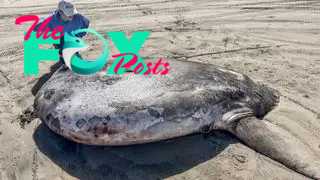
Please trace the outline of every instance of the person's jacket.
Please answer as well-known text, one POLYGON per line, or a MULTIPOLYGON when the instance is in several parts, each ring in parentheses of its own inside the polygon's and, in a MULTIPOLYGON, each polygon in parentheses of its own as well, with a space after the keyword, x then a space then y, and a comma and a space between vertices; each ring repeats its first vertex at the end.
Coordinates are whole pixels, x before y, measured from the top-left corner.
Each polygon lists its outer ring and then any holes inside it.
MULTIPOLYGON (((34 29, 34 31, 38 31, 39 28, 42 24, 47 18, 52 17, 51 21, 41 30, 45 30, 46 28, 50 28, 50 32, 51 31, 57 27, 62 25, 63 29, 60 33, 60 34, 65 33, 71 34, 72 31, 75 31, 79 29, 87 29, 89 26, 89 20, 87 17, 80 13, 74 15, 72 20, 67 22, 62 21, 60 17, 60 13, 57 10, 45 18, 40 21, 39 22, 34 29)), ((60 49, 62 49, 64 40, 63 36, 61 39, 60 37, 60 44, 54 44, 60 49)), ((86 32, 84 32, 76 34, 76 36, 81 38, 86 35, 86 32)))

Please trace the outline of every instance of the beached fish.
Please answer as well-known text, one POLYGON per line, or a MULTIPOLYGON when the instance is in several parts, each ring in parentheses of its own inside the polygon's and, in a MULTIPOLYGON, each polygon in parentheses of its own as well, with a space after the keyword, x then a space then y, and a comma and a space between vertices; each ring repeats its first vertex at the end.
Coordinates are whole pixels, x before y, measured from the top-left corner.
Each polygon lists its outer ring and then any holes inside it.
POLYGON ((262 119, 265 115, 275 107, 279 100, 279 95, 275 90, 253 82, 248 76, 211 65, 185 61, 175 60, 169 62, 172 69, 167 75, 137 75, 132 72, 126 72, 121 75, 106 75, 106 73, 97 73, 90 75, 80 75, 63 66, 42 86, 35 99, 35 111, 42 121, 52 130, 68 139, 81 143, 93 145, 119 146, 146 143, 174 138, 196 133, 206 133, 216 130, 228 131, 236 136, 248 146, 259 152, 308 177, 315 178, 320 178, 320 157, 299 140, 293 143, 286 140, 291 136, 288 132, 262 119))

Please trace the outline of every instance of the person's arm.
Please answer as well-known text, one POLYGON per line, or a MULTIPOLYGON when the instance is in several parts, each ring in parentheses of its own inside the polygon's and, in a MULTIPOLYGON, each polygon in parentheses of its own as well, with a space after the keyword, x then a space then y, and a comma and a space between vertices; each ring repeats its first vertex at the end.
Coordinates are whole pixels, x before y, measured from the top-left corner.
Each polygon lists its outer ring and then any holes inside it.
MULTIPOLYGON (((81 25, 80 29, 88 29, 90 22, 89 20, 85 15, 79 14, 80 16, 79 15, 80 19, 80 23, 81 25)), ((86 34, 86 32, 81 32, 80 34, 79 32, 76 36, 81 38, 85 36, 86 34)))
MULTIPOLYGON (((45 20, 46 20, 50 17, 53 17, 53 14, 51 14, 49 15, 43 19, 39 21, 37 25, 35 27, 33 31, 38 31, 38 30, 45 20)), ((46 28, 41 29, 44 30, 48 28, 51 28, 51 22, 50 24, 51 20, 45 27, 46 28)), ((51 29, 50 29, 51 31, 53 30, 51 29)))

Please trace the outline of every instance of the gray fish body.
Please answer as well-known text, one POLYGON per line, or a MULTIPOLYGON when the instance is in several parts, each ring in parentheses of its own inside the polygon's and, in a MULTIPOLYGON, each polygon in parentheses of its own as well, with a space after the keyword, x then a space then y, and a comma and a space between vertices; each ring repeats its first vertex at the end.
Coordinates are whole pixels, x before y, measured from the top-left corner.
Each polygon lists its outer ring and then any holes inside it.
POLYGON ((52 130, 65 137, 77 142, 95 145, 122 145, 137 144, 173 138, 199 132, 205 132, 214 129, 226 130, 231 128, 232 123, 240 118, 250 116, 263 117, 278 101, 278 96, 273 90, 255 83, 245 75, 219 68, 211 65, 174 60, 176 61, 169 61, 171 69, 167 75, 137 75, 132 72, 126 72, 121 75, 108 75, 100 73, 89 75, 79 75, 66 68, 60 68, 40 90, 36 96, 35 109, 38 115, 52 130))
POLYGON ((37 114, 53 131, 71 140, 85 144, 114 146, 138 144, 163 140, 200 132, 205 133, 214 130, 225 130, 235 135, 244 143, 255 150, 281 163, 291 169, 313 179, 320 179, 320 156, 302 142, 283 129, 267 121, 263 121, 256 119, 266 115, 277 103, 279 98, 278 93, 271 89, 255 83, 246 76, 238 73, 226 70, 210 65, 175 60, 170 62, 171 71, 166 75, 137 75, 132 72, 127 72, 122 75, 108 75, 97 73, 90 75, 79 75, 62 66, 42 87, 36 97, 34 106, 37 114))

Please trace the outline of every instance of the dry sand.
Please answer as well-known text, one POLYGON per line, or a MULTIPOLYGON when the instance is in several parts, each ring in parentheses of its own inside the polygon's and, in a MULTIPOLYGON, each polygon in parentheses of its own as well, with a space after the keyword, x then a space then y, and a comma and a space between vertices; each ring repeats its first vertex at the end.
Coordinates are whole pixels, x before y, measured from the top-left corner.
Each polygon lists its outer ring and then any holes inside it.
MULTIPOLYGON (((276 89, 282 94, 280 104, 265 119, 285 129, 320 154, 320 6, 320 0, 189 0, 180 1, 174 0, 140 0, 132 1, 128 0, 114 1, 93 0, 89 1, 80 0, 75 2, 77 8, 91 19, 90 28, 106 36, 110 49, 109 58, 118 52, 105 31, 123 31, 130 37, 134 31, 153 31, 141 49, 140 54, 146 62, 151 59, 181 58, 187 60, 219 65, 248 75, 253 79, 276 89)), ((68 141, 53 133, 37 119, 21 128, 19 116, 28 107, 32 106, 34 98, 31 90, 42 76, 50 71, 53 61, 40 62, 40 75, 23 75, 23 31, 27 31, 32 23, 25 23, 19 26, 14 24, 16 18, 22 15, 32 14, 43 17, 49 14, 57 5, 57 1, 41 0, 22 0, 18 1, 0 0, 0 7, 0 155, 0 180, 13 179, 47 179, 51 180, 66 179, 171 179, 190 179, 194 180, 217 179, 306 179, 305 177, 290 170, 244 145, 228 133, 216 132, 209 136, 197 135, 189 136, 166 142, 119 148, 97 147, 86 146, 68 141)), ((90 51, 83 53, 84 57, 94 60, 102 51, 102 43, 94 35, 90 34, 83 40, 87 44, 92 45, 90 51)))

